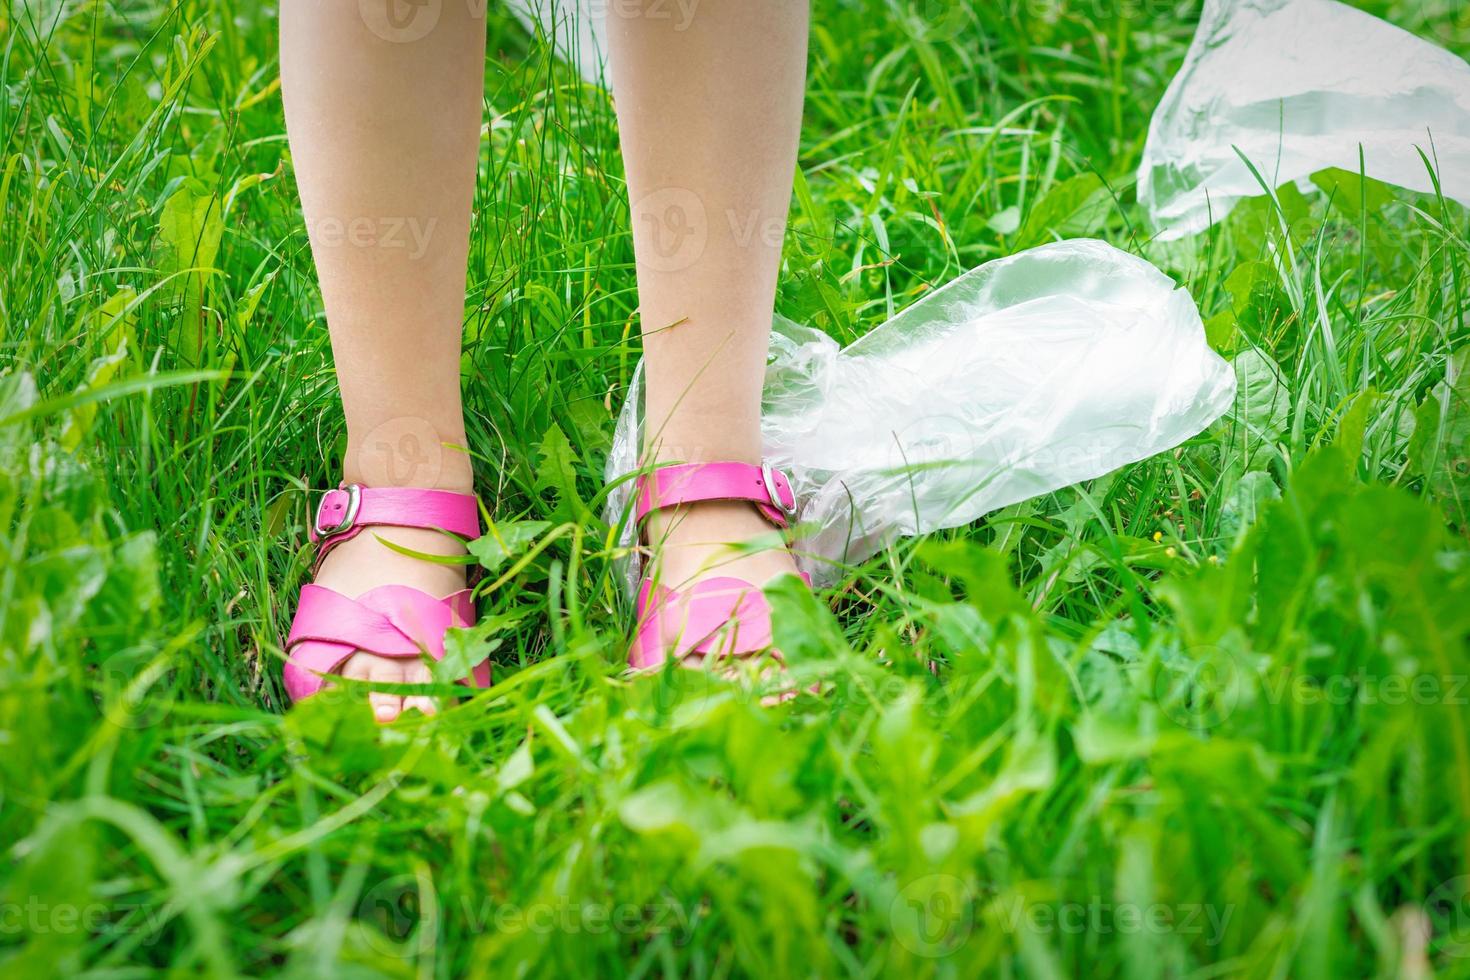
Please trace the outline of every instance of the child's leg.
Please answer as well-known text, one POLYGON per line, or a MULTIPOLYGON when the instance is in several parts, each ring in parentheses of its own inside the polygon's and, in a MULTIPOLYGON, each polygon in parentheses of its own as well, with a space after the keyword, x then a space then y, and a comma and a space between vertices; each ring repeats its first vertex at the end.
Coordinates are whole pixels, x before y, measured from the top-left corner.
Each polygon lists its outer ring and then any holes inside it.
MULTIPOLYGON (((607 13, 615 93, 630 195, 646 361, 648 448, 654 460, 759 462, 761 453, 760 399, 781 247, 793 182, 804 88, 808 22, 808 0, 702 0, 696 5, 642 0, 610 6, 607 13)), ((651 536, 662 544, 662 581, 675 587, 712 561, 725 573, 758 583, 793 567, 789 553, 775 549, 731 561, 717 545, 770 534, 770 526, 747 504, 704 504, 661 513, 651 536)))
MULTIPOLYGON (((370 486, 408 486, 469 492, 473 480, 468 457, 452 448, 465 444, 459 387, 461 338, 468 239, 482 112, 485 30, 475 4, 451 3, 405 8, 421 16, 436 10, 437 22, 390 20, 396 0, 377 0, 383 17, 360 0, 285 0, 281 8, 281 72, 291 151, 323 295, 348 430, 344 478, 370 486)), ((394 554, 365 532, 331 552, 317 581, 351 597, 382 584, 405 584, 442 596, 464 587, 463 571, 394 554)), ((422 683, 430 678, 422 663, 356 654, 341 668, 345 677, 422 683)), ((386 539, 423 552, 454 553, 455 545, 433 531, 373 529, 386 539)), ((375 693, 373 703, 380 720, 400 713, 404 698, 375 693)), ((410 698, 409 705, 431 710, 427 699, 410 698)))

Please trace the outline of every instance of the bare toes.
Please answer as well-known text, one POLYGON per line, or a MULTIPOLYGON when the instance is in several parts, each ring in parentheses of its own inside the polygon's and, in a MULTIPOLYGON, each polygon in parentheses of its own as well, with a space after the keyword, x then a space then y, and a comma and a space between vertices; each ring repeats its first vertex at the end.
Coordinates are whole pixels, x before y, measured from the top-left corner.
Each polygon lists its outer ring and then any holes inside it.
MULTIPOLYGON (((403 695, 376 691, 369 694, 369 701, 378 722, 385 723, 395 720, 403 711, 403 695)), ((372 657, 374 662, 369 670, 368 680, 379 683, 402 683, 404 678, 402 666, 382 657, 372 657)))
MULTIPOLYGON (((426 695, 409 695, 403 699, 403 710, 415 709, 427 716, 436 714, 438 710, 438 704, 437 700, 426 695)), ((412 684, 431 684, 433 680, 429 667, 421 661, 415 661, 407 666, 404 672, 404 682, 412 684)))
POLYGON ((335 673, 347 679, 361 681, 367 681, 373 664, 378 658, 371 654, 359 651, 351 655, 335 673))
POLYGON ((353 654, 331 673, 323 676, 322 691, 339 691, 341 686, 337 683, 337 678, 359 681, 367 681, 372 661, 376 658, 369 654, 361 652, 353 654))

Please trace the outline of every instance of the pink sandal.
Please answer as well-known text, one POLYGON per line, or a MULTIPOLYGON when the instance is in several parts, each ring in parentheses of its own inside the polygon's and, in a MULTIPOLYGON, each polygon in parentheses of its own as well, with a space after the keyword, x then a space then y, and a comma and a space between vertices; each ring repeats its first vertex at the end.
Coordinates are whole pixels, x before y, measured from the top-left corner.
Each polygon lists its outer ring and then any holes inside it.
MULTIPOLYGON (((284 670, 285 687, 292 701, 299 701, 320 691, 329 675, 358 650, 389 658, 416 658, 426 653, 437 661, 444 659, 444 638, 448 628, 474 624, 475 610, 469 588, 441 599, 407 586, 388 585, 375 588, 354 599, 315 584, 303 587, 286 646, 288 655, 284 670)), ((478 506, 475 496, 435 490, 400 488, 368 488, 353 484, 323 494, 310 531, 311 540, 319 546, 314 573, 333 548, 372 526, 438 529, 471 539, 481 535, 478 506)), ((490 663, 482 662, 462 682, 478 689, 491 684, 490 663)))
MULTIPOLYGON (((743 579, 727 576, 707 579, 679 592, 657 584, 645 575, 636 601, 637 627, 628 659, 633 669, 657 668, 670 659, 750 657, 766 654, 779 661, 779 652, 772 649, 771 611, 761 588, 743 579)), ((707 501, 750 501, 775 528, 787 529, 796 513, 796 498, 785 475, 767 465, 762 466, 733 462, 665 466, 637 480, 636 520, 640 529, 650 513, 664 508, 707 501)), ((801 572, 802 579, 810 586, 810 576, 801 572)))

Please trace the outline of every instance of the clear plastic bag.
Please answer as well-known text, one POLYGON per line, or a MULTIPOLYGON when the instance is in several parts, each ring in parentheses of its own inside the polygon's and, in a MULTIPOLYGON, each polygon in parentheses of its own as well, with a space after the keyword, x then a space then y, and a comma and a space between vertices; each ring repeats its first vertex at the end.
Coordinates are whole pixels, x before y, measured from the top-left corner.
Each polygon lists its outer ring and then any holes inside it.
POLYGON ((1223 218, 1240 199, 1265 193, 1240 156, 1249 159, 1272 189, 1292 181, 1307 192, 1312 174, 1331 168, 1359 172, 1361 145, 1367 176, 1424 193, 1434 189, 1419 149, 1434 162, 1446 196, 1470 205, 1470 67, 1463 59, 1370 15, 1333 0, 1206 0, 1199 27, 1182 67, 1153 116, 1140 170, 1138 193, 1163 241, 1197 233, 1223 218))
MULTIPOLYGON (((822 585, 839 576, 838 562, 860 562, 897 538, 965 524, 1003 506, 1095 477, 1175 446, 1204 429, 1232 404, 1236 384, 1231 368, 1207 346, 1197 307, 1189 295, 1149 263, 1096 240, 1058 242, 985 264, 931 293, 844 350, 820 331, 778 319, 773 334, 762 409, 766 459, 789 474, 797 494, 802 532, 797 547, 800 564, 822 585)), ((609 482, 635 470, 641 439, 641 368, 620 417, 606 470, 609 482)), ((608 519, 621 520, 631 498, 631 480, 609 496, 608 519)))

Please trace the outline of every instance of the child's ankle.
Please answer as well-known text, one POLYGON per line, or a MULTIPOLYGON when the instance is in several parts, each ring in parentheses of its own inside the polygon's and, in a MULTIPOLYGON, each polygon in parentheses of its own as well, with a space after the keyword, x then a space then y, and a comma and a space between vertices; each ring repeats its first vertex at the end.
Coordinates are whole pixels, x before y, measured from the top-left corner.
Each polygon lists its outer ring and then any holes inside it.
POLYGON ((396 419, 378 426, 362 436, 349 432, 348 448, 344 462, 344 480, 370 487, 398 487, 441 490, 467 494, 473 492, 473 471, 470 459, 463 447, 465 438, 462 432, 442 434, 421 419, 396 419))
POLYGON ((359 535, 338 545, 324 560, 317 580, 349 595, 360 594, 368 589, 387 584, 407 584, 437 596, 449 594, 465 587, 467 566, 459 563, 441 563, 432 559, 460 557, 466 553, 465 547, 453 537, 433 530, 385 526, 365 528, 359 535))
MULTIPOLYGON (((348 464, 344 466, 343 478, 346 483, 378 488, 397 487, 446 491, 471 495, 474 491, 473 471, 468 459, 463 453, 455 451, 452 459, 443 459, 432 465, 425 464, 422 459, 381 456, 371 465, 365 466, 348 464)), ((348 460, 360 458, 362 454, 349 451, 348 460)))

